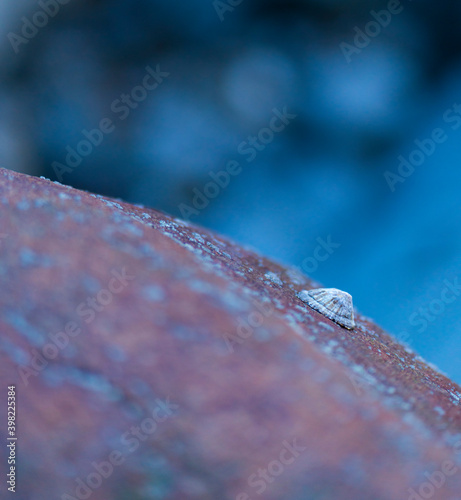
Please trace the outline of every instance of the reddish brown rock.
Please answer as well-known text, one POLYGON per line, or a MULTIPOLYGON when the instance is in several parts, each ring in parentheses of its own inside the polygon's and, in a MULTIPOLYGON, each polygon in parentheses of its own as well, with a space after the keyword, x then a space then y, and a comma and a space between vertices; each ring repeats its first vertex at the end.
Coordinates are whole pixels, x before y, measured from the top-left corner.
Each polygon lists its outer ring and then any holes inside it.
POLYGON ((17 500, 86 498, 94 500, 186 499, 215 500, 283 499, 288 500, 389 500, 431 498, 442 500, 461 500, 461 389, 364 317, 357 313, 355 330, 347 331, 308 307, 296 295, 300 290, 317 286, 295 269, 283 267, 204 229, 179 221, 156 211, 97 196, 44 180, 0 169, 0 372, 3 385, 0 418, 2 490, 6 490, 6 385, 16 384, 17 420, 17 500))

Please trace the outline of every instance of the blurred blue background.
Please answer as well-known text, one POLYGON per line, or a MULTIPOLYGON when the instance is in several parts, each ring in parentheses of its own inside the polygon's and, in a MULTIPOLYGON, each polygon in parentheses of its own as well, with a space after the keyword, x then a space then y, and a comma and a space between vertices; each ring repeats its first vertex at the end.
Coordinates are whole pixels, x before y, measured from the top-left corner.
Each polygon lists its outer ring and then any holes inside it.
POLYGON ((356 307, 402 340, 457 381, 461 382, 461 283, 461 201, 461 120, 455 106, 461 102, 461 4, 452 0, 435 5, 429 1, 225 0, 170 0, 28 1, 0 3, 0 166, 58 181, 80 188, 154 207, 213 229, 285 263, 296 266, 326 286, 344 289, 353 295, 356 307), (66 165, 68 147, 83 153, 78 167, 66 165), (103 118, 111 119, 113 132, 105 134, 95 132, 103 118), (91 133, 95 144, 85 150, 83 129, 91 133), (229 164, 234 166, 233 175, 223 173, 229 164))

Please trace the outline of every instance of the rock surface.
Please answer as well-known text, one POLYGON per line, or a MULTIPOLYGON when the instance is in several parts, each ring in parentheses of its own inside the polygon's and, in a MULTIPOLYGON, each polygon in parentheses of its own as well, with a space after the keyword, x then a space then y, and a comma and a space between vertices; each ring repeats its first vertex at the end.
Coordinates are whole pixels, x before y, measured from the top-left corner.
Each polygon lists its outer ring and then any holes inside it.
MULTIPOLYGON (((387 500, 431 498, 442 500, 461 500, 461 389, 358 312, 354 331, 348 331, 311 309, 296 296, 299 291, 319 286, 295 269, 282 266, 206 230, 152 210, 72 189, 52 182, 0 169, 0 366, 3 400, 0 406, 0 437, 6 443, 6 387, 15 383, 17 398, 17 500, 89 498, 93 500, 187 499, 214 500, 282 499, 287 500, 387 500)), ((0 491, 6 488, 6 448, 3 444, 0 491)))

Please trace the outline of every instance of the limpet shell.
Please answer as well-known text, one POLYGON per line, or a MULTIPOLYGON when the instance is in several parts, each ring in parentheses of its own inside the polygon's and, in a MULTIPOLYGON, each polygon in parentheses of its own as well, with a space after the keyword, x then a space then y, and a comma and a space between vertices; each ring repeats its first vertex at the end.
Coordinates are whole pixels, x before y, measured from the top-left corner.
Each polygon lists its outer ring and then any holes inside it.
POLYGON ((298 297, 309 305, 313 309, 319 312, 328 318, 347 329, 353 329, 355 325, 352 298, 348 293, 335 288, 318 288, 320 289, 306 290, 299 292, 298 297))

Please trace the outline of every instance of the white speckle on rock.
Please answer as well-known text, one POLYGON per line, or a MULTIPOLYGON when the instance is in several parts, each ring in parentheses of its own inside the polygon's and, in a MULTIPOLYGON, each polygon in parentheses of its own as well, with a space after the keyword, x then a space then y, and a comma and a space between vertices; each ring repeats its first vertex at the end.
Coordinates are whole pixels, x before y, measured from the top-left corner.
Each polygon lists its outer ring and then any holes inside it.
POLYGON ((134 224, 128 223, 123 225, 122 229, 128 233, 130 233, 135 236, 140 238, 144 236, 144 234, 143 230, 134 224))
POLYGON ((265 274, 265 278, 274 284, 279 285, 277 286, 282 286, 283 284, 282 280, 273 272, 268 272, 265 274))
POLYGON ((434 407, 434 410, 441 416, 445 415, 445 411, 439 406, 435 406, 437 407, 434 407))
POLYGON ((30 204, 29 202, 25 200, 22 200, 18 202, 16 206, 19 210, 23 210, 24 211, 29 209, 30 208, 30 204))
POLYGON ((195 232, 194 231, 193 235, 196 240, 197 241, 203 244, 205 244, 205 240, 203 238, 199 233, 195 232))
POLYGON ((290 279, 293 284, 300 285, 306 285, 308 282, 307 277, 302 273, 300 269, 294 267, 290 267, 286 272, 287 277, 290 279))
POLYGON ((123 207, 119 204, 115 202, 104 199, 103 198, 103 203, 110 207, 113 207, 118 208, 118 209, 123 211, 123 207))
POLYGON ((28 248, 24 247, 19 252, 19 256, 20 262, 22 267, 50 267, 54 264, 52 258, 46 255, 40 255, 36 253, 32 250, 28 248))
POLYGON ((258 328, 254 330, 254 337, 256 341, 261 342, 266 342, 270 340, 274 337, 274 332, 270 333, 266 328, 258 328))
POLYGON ((188 281, 188 285, 190 289, 200 294, 208 295, 212 295, 217 292, 216 291, 212 284, 202 280, 198 279, 193 279, 188 281))
POLYGON ((326 323, 322 322, 318 322, 318 325, 323 328, 332 332, 334 332, 334 328, 330 325, 326 323))
POLYGON ((34 206, 38 208, 40 208, 46 205, 51 205, 51 202, 47 199, 42 198, 38 198, 34 200, 34 206))
POLYGON ((460 402, 461 400, 461 394, 459 393, 453 392, 455 391, 450 391, 450 393, 452 397, 456 402, 460 402))
POLYGON ((147 300, 155 302, 159 302, 165 299, 165 295, 164 291, 160 286, 156 285, 150 285, 143 287, 142 292, 143 295, 147 300))
POLYGON ((219 254, 221 252, 219 248, 211 243, 212 242, 208 242, 205 244, 215 252, 219 254))

